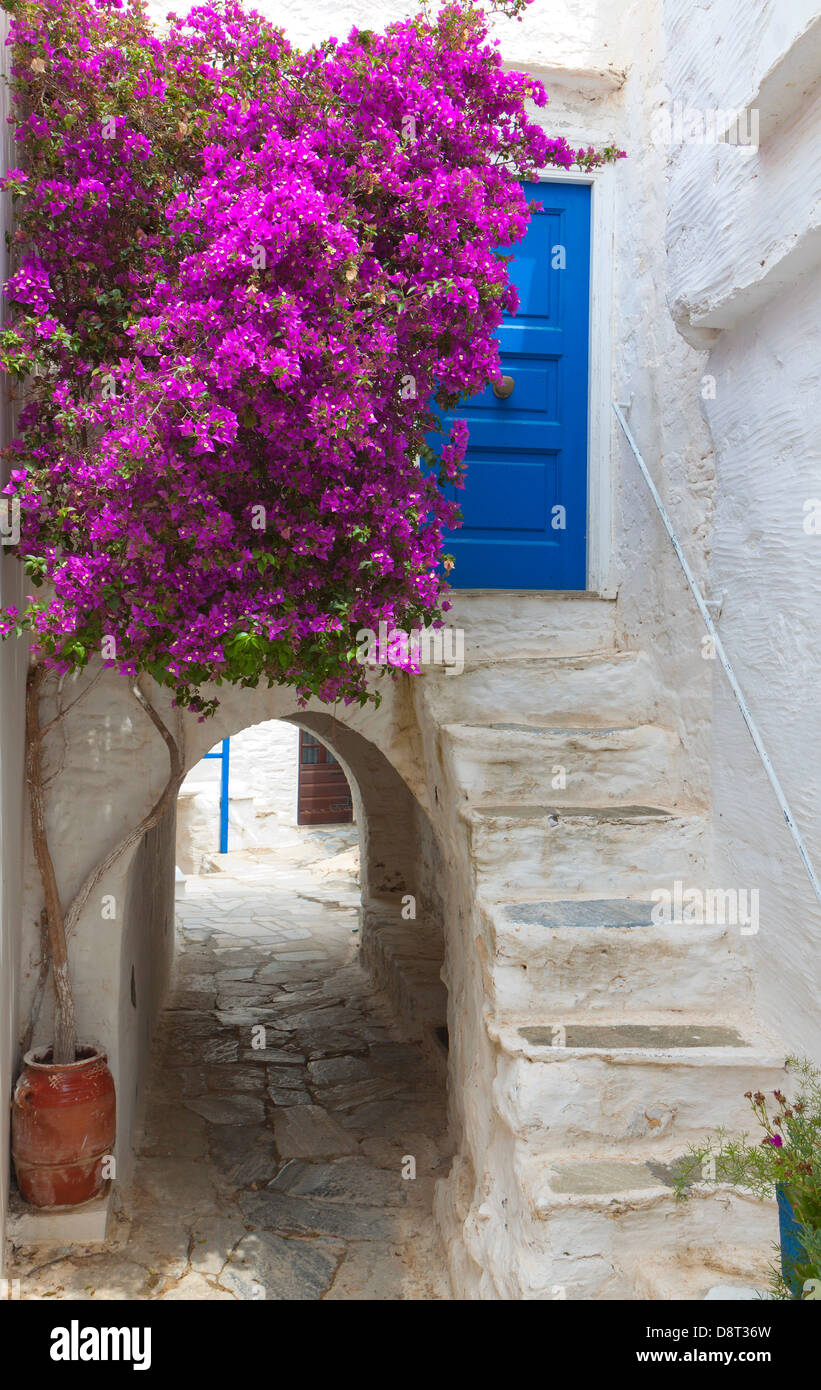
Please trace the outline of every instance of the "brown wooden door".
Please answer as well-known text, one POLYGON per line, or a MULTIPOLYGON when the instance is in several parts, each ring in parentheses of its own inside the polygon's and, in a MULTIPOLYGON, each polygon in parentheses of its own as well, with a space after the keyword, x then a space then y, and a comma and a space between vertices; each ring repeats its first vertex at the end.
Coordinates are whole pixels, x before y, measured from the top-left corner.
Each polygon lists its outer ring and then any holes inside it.
POLYGON ((299 751, 297 820, 299 825, 325 825, 349 823, 353 820, 352 798, 345 774, 331 752, 315 737, 300 728, 299 751))

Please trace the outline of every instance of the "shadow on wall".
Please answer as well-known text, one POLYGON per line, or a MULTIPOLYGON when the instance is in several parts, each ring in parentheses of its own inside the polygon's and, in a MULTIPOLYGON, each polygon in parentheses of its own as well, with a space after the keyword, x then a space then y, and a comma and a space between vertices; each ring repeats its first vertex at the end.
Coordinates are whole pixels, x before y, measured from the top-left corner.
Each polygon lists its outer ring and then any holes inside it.
POLYGON ((440 850, 430 820, 400 776, 376 746, 328 714, 319 713, 286 719, 314 734, 333 751, 348 779, 354 802, 354 817, 359 827, 362 907, 361 962, 387 994, 408 1035, 421 1038, 438 1064, 444 1063, 447 1016, 447 991, 440 977, 445 953, 443 905, 439 889, 442 865, 440 850))

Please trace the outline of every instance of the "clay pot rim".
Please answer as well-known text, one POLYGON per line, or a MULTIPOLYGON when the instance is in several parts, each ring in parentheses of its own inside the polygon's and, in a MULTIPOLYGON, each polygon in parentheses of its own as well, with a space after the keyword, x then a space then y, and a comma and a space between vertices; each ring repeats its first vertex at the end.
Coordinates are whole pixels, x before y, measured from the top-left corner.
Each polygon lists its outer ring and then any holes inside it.
POLYGON ((42 1061, 43 1055, 54 1049, 52 1044, 43 1045, 33 1049, 26 1053, 23 1059, 24 1066, 45 1072, 78 1070, 97 1062, 107 1062, 107 1056, 103 1049, 96 1044, 78 1044, 77 1050, 89 1052, 88 1056, 78 1058, 72 1063, 58 1064, 52 1061, 42 1061))

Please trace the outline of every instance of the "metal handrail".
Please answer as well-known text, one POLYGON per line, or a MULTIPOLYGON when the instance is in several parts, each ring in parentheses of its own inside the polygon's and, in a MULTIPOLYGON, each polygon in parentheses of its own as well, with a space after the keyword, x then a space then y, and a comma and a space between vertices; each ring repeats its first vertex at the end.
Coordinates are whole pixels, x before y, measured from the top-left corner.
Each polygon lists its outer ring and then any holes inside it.
POLYGON ((712 640, 714 649, 723 667, 745 723, 758 753, 812 886, 817 901, 821 906, 821 886, 808 851, 743 692, 740 686, 699 587, 680 544, 662 500, 620 407, 615 400, 612 404, 614 412, 653 498, 705 625, 712 640))

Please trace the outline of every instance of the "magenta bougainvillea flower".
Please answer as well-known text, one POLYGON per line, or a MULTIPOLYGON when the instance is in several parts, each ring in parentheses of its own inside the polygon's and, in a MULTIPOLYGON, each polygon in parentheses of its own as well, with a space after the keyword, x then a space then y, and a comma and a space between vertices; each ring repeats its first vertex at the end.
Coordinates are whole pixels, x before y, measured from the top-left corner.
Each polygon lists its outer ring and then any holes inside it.
POLYGON ((21 512, 19 553, 37 590, 22 615, 6 610, 2 631, 33 630, 40 654, 64 670, 97 654, 127 674, 147 670, 195 709, 211 708, 199 691, 206 681, 283 681, 328 700, 363 698, 366 673, 355 660, 356 630, 418 626, 442 619, 442 529, 458 524, 458 508, 444 490, 462 486, 467 430, 461 423, 431 449, 437 406, 451 408, 499 374, 495 329, 517 302, 498 248, 522 238, 530 216, 517 180, 547 166, 595 165, 622 152, 575 150, 547 135, 525 108, 547 100, 539 82, 504 68, 480 10, 449 3, 435 19, 420 17, 297 52, 274 25, 234 3, 200 6, 156 34, 137 0, 16 0, 11 24, 13 117, 21 164, 4 181, 16 200, 15 264, 5 290, 13 308, 0 343, 0 359, 23 395, 9 489, 21 512))

